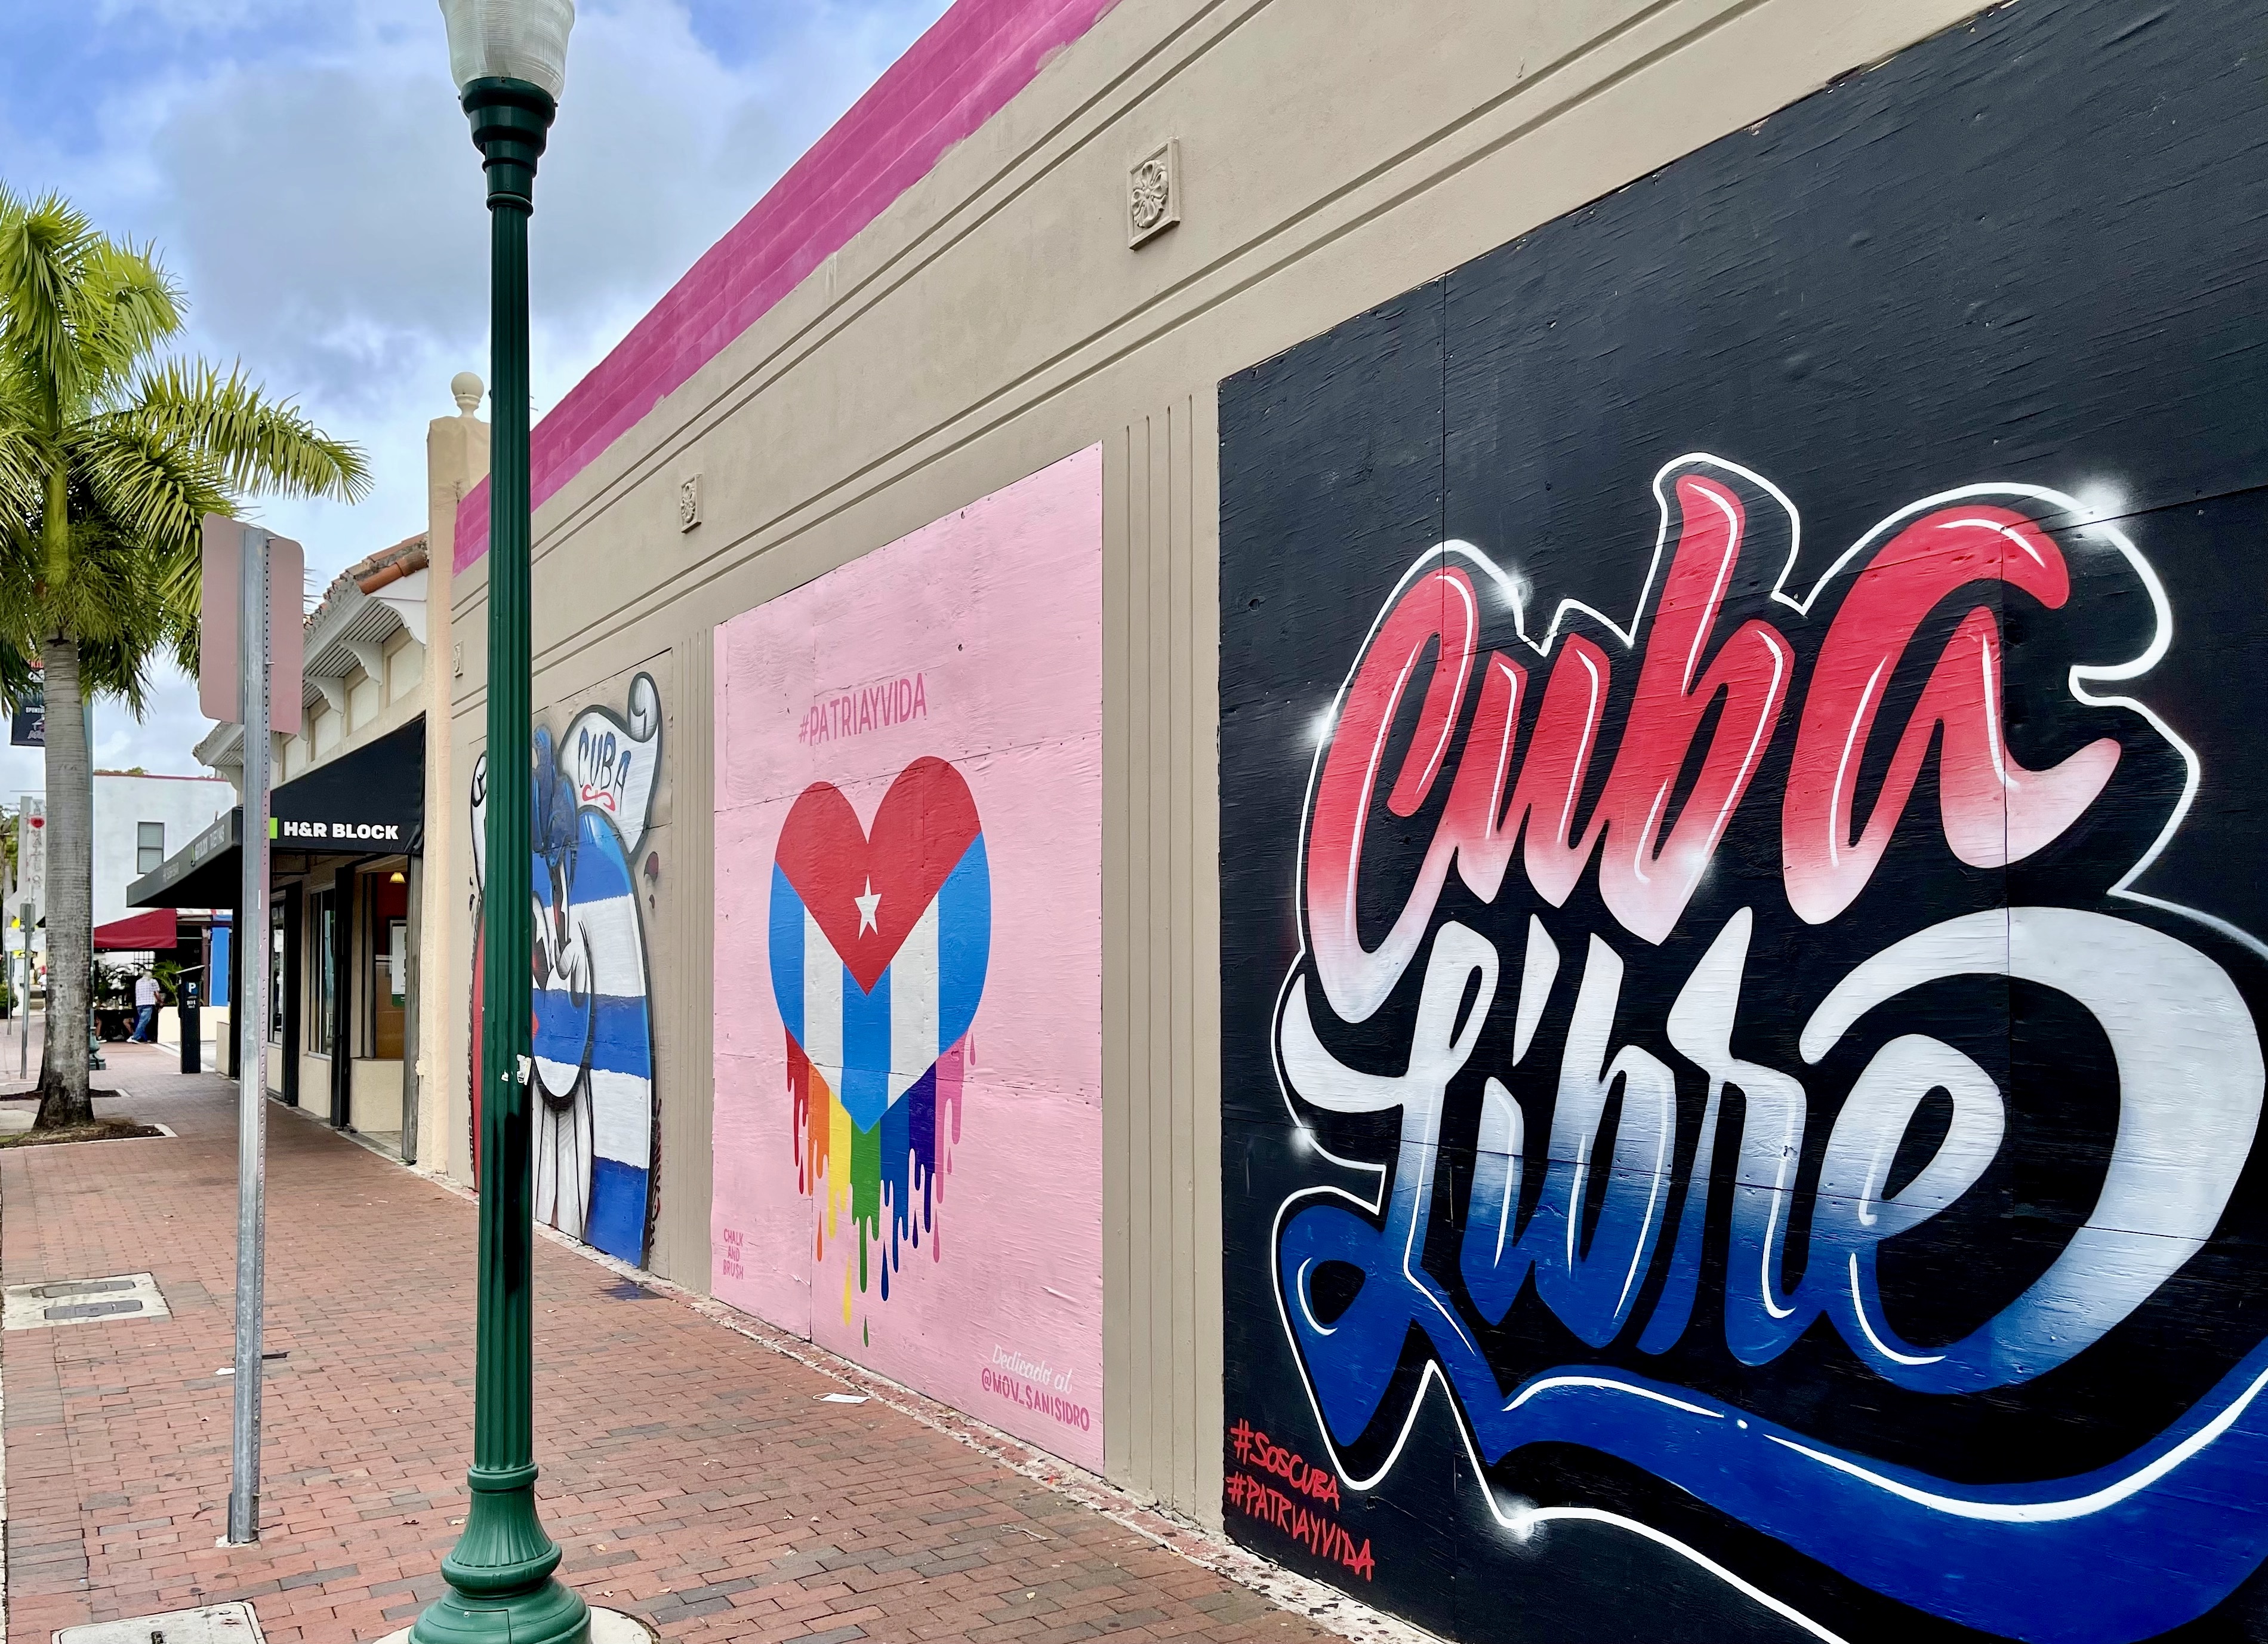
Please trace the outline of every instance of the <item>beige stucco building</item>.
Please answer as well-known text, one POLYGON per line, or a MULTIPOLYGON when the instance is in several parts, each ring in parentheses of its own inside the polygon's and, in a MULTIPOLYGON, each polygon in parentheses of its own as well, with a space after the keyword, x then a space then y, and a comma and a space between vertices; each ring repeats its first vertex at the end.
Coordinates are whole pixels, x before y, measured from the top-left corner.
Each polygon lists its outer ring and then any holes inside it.
MULTIPOLYGON (((428 659, 449 654, 449 550, 458 499, 486 473, 487 425, 477 417, 481 384, 468 373, 453 383, 460 412, 432 423, 427 467, 434 497, 426 529, 359 560, 334 579, 305 623, 301 730, 274 738, 272 815, 268 1085, 273 1095, 413 1163, 437 1150, 446 1094, 432 1077, 443 1030, 425 1002, 427 967, 450 924, 437 910, 447 894, 448 845, 424 828, 429 783, 447 777, 447 748, 433 748, 425 728, 446 713, 451 678, 428 659)), ((194 874, 204 895, 232 903, 240 813, 218 822, 207 849, 185 850, 144 890, 148 902, 187 895, 180 881, 194 874)), ((241 785, 241 726, 220 725, 196 747, 197 759, 241 785)), ((226 999, 218 1002, 223 1066, 234 1065, 226 999)))
MULTIPOLYGON (((538 428, 534 632, 540 720, 625 700, 633 675, 654 678, 669 746, 650 830, 661 860, 647 925, 659 1135, 652 1269, 701 1291, 711 1287, 716 991, 718 625, 1090 446, 1101 446, 1101 1184, 1104 1471, 1208 1522, 1221 1515, 1222 1352, 1216 664, 1219 380, 1960 19, 1969 4, 1447 7, 1417 31, 1401 10, 1352 4, 1227 11, 1171 0, 1125 0, 1112 7, 997 6, 998 36, 942 41, 917 72, 947 77, 1031 49, 1060 52, 843 241, 803 247, 810 269, 762 310, 734 290, 672 293, 747 322, 661 394, 649 385, 673 338, 646 325, 538 428), (1174 223, 1130 245, 1130 175, 1160 151, 1172 154, 1174 223), (576 416, 614 433, 546 463, 546 436, 576 416), (606 420, 610 395, 651 407, 606 420)), ((450 757, 466 773, 482 747, 485 560, 456 577, 450 757)), ((431 827, 468 858, 471 812, 461 776, 431 827)), ((728 240, 687 278, 729 286, 755 245, 728 240)), ((462 1012, 445 1023, 453 1102, 471 1051, 462 1012)), ((860 182, 877 157, 816 150, 806 159, 860 182)), ((474 953, 463 895, 449 899, 453 963, 474 953)))

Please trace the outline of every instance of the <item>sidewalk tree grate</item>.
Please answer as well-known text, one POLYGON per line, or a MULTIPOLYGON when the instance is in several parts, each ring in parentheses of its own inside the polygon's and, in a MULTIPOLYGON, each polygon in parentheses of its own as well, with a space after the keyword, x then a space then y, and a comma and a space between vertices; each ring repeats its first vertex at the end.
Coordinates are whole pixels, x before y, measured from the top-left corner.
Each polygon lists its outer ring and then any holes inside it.
POLYGON ((55 1634, 55 1644, 261 1644, 261 1633, 250 1603, 238 1602, 64 1628, 55 1634))
MULTIPOLYGON (((144 1272, 86 1279, 57 1281, 7 1286, 4 1292, 4 1313, 0 1313, 0 1325, 10 1331, 42 1328, 114 1319, 170 1317, 170 1311, 151 1274, 144 1272)), ((120 1634, 137 1644, 149 1644, 144 1635, 120 1634)), ((169 1636, 165 1644, 180 1644, 180 1639, 169 1636)))

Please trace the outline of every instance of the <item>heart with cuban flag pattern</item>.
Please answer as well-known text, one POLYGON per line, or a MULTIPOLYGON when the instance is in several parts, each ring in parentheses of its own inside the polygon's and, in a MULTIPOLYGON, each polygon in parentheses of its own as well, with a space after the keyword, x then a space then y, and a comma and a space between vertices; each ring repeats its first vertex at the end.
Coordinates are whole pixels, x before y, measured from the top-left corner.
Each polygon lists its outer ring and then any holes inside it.
MULTIPOLYGON (((882 1244, 884 1216, 891 1224, 880 1279, 885 1299, 903 1245, 932 1235, 941 1169, 958 1133, 967 1039, 986 979, 990 935, 990 884, 985 844, 974 798, 963 776, 947 762, 927 756, 910 763, 890 785, 867 828, 838 787, 821 782, 806 788, 789 811, 776 850, 769 925, 771 982, 785 1034, 801 1191, 827 1193, 814 1242, 821 1255, 845 1205, 860 1233, 857 1282, 865 1289, 869 1242, 882 1244)), ((844 1305, 848 1316, 851 1272, 846 1268, 844 1305)))
POLYGON ((973 797, 961 774, 944 760, 924 757, 905 767, 885 794, 869 831, 839 789, 823 782, 806 790, 788 814, 777 851, 770 918, 772 981, 784 1021, 814 1066, 822 1072, 858 1128, 869 1128, 962 1037, 973 1019, 986 973, 990 938, 990 881, 983 840, 973 797))

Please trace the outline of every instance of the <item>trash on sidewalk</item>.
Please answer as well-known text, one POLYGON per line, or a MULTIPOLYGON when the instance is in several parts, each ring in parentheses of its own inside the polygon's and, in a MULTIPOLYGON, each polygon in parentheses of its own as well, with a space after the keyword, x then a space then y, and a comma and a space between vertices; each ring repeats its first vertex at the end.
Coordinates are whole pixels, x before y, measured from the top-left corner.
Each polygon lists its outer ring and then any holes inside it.
MULTIPOLYGON (((290 1350, 271 1350, 261 1353, 262 1361, 276 1361, 290 1358, 290 1350)), ((213 1374, 217 1376, 229 1376, 235 1375, 235 1368, 232 1365, 218 1368, 213 1374)))

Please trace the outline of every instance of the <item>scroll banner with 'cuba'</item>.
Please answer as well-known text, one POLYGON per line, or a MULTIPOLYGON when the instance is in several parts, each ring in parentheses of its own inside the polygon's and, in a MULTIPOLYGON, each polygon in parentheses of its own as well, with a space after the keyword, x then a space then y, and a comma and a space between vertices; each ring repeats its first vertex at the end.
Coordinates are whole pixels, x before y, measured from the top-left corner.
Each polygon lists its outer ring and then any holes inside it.
POLYGON ((1222 385, 1222 1046, 1228 1528, 1257 1548, 1456 1638, 2031 1640, 2071 1644, 2268 1637, 2268 1161, 2264 1161, 2268 729, 2243 687, 2268 654, 2255 549, 2268 525, 2268 440, 2229 339, 2258 331, 2235 292, 2268 258, 2268 138, 2257 117, 2256 14, 2213 1, 2166 12, 2088 2, 1994 11, 1222 385), (2110 254, 2122 270, 2116 300, 2081 270, 2110 254))

